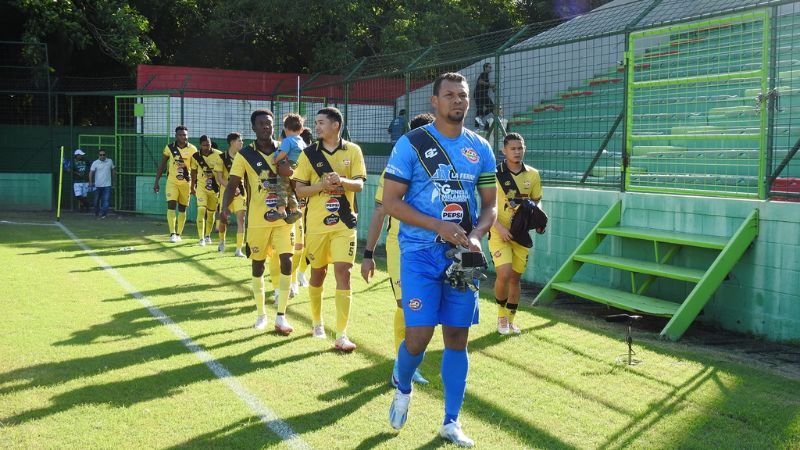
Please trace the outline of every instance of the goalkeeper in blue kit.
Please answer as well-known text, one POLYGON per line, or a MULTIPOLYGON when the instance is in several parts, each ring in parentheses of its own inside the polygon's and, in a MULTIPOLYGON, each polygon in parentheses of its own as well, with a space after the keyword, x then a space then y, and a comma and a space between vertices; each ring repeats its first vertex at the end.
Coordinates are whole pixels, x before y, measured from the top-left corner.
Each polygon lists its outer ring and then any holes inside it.
POLYGON ((405 338, 398 352, 398 387, 389 411, 390 425, 396 429, 402 428, 407 419, 412 393, 412 377, 423 358, 436 326, 441 325, 445 348, 442 359, 441 375, 444 387, 445 413, 440 436, 460 446, 471 447, 475 443, 463 432, 458 416, 464 399, 469 362, 467 352, 469 328, 478 321, 478 297, 476 279, 464 286, 462 266, 472 267, 475 259, 483 260, 480 241, 496 220, 495 158, 487 141, 462 125, 469 109, 469 90, 466 79, 458 73, 445 73, 434 81, 431 104, 435 114, 435 123, 413 130, 398 140, 387 165, 382 203, 387 213, 401 222, 399 240, 402 251, 400 280, 415 280, 403 285, 402 300, 406 329, 405 338), (476 195, 476 189, 480 196, 480 214, 476 195))

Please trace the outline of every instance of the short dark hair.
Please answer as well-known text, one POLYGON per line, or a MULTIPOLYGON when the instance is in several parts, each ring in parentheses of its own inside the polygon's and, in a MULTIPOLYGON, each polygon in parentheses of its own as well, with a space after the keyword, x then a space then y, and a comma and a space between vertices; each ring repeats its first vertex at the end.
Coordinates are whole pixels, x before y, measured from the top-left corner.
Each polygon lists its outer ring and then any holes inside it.
POLYGON ((513 132, 506 135, 503 140, 503 146, 507 145, 509 141, 515 140, 520 141, 524 144, 524 139, 519 133, 513 132))
POLYGON ((433 87, 433 95, 438 96, 441 83, 445 80, 457 82, 466 82, 466 78, 459 73, 449 72, 439 75, 434 82, 433 87))
POLYGON ((310 145, 313 139, 312 133, 310 129, 311 128, 304 127, 302 132, 300 134, 301 138, 302 138, 306 145, 310 145))
POLYGON ((175 133, 177 133, 180 131, 187 131, 188 134, 188 129, 187 127, 183 125, 180 125, 175 128, 175 133))
POLYGON ((273 118, 274 121, 274 114, 271 110, 263 108, 262 109, 258 109, 252 112, 250 120, 251 120, 251 125, 254 125, 255 123, 256 118, 262 115, 267 115, 273 118))
POLYGON ((406 115, 406 110, 404 109, 400 109, 398 113, 398 115, 402 116, 406 115))
POLYGON ((321 114, 326 116, 330 121, 338 122, 341 128, 343 121, 343 116, 341 112, 338 108, 332 107, 326 107, 321 109, 317 113, 318 115, 321 114))
POLYGON ((484 70, 489 66, 491 66, 491 63, 487 63, 489 62, 483 64, 483 68, 484 70))
POLYGON ((233 141, 240 139, 242 137, 240 133, 238 132, 233 132, 229 133, 226 139, 228 144, 230 145, 233 141))
POLYGON ((435 118, 432 114, 428 113, 424 113, 415 116, 410 123, 410 129, 412 130, 433 122, 434 122, 435 118))
POLYGON ((199 141, 202 145, 203 142, 210 142, 210 140, 208 136, 206 135, 201 135, 199 139, 199 141))
POLYGON ((302 131, 304 123, 303 117, 298 114, 294 113, 290 113, 285 116, 283 123, 283 127, 291 131, 302 131))

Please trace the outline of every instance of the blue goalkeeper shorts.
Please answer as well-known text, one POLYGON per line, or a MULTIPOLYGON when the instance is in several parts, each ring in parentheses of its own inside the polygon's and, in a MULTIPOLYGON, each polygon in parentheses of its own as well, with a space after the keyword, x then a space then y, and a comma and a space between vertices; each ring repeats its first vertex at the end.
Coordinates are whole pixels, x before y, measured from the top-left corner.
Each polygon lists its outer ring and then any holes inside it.
POLYGON ((406 327, 446 325, 446 326, 466 328, 479 322, 478 293, 468 289, 464 292, 454 289, 446 282, 445 271, 453 261, 444 255, 450 246, 439 244, 421 250, 401 252, 400 277, 402 284, 402 302, 406 327))

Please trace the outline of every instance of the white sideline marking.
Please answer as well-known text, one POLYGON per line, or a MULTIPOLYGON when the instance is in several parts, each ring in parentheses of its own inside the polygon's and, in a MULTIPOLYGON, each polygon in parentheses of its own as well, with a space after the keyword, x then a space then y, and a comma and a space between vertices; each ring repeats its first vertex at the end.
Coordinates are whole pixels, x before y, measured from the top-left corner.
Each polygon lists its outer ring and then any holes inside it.
POLYGON ((57 226, 57 224, 55 223, 50 223, 28 222, 20 222, 4 220, 0 220, 0 224, 16 225, 33 226, 57 226))
POLYGON ((221 364, 208 352, 202 349, 183 329, 151 302, 113 268, 109 265, 65 226, 59 222, 54 225, 59 227, 81 248, 85 251, 121 286, 140 302, 156 318, 174 334, 184 345, 187 349, 193 353, 252 410, 257 414, 262 422, 275 434, 284 441, 289 448, 296 449, 311 449, 310 445, 300 437, 265 404, 244 386, 221 364))

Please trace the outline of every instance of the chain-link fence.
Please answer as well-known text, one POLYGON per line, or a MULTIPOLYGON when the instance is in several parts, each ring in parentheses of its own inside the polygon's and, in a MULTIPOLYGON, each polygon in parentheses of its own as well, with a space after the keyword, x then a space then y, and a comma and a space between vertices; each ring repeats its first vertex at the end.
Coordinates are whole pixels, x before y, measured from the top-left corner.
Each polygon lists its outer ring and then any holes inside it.
POLYGON ((154 72, 131 79, 51 79, 46 64, 46 48, 1 43, 3 103, 0 107, 3 145, 19 157, 3 161, 0 171, 10 173, 56 173, 55 147, 63 144, 69 148, 82 147, 92 156, 102 147, 115 157, 120 177, 114 198, 117 209, 159 214, 165 206, 152 192, 152 179, 164 146, 178 124, 188 125, 192 143, 205 133, 223 150, 228 132, 238 131, 251 140, 249 112, 264 106, 276 112, 278 122, 287 112, 299 112, 310 120, 321 106, 336 106, 345 113, 345 136, 361 145, 370 173, 380 173, 395 141, 415 115, 430 112, 432 81, 447 70, 463 73, 473 91, 466 125, 484 135, 498 152, 507 132, 520 132, 527 142, 526 163, 540 170, 544 184, 640 191, 780 199, 800 199, 800 163, 795 156, 800 145, 800 133, 793 116, 800 87, 800 2, 744 0, 640 0, 605 4, 584 15, 461 39, 416 50, 365 58, 337 73, 248 75, 231 70, 202 75, 154 72), (44 63, 31 65, 24 52, 39 52, 44 63))

